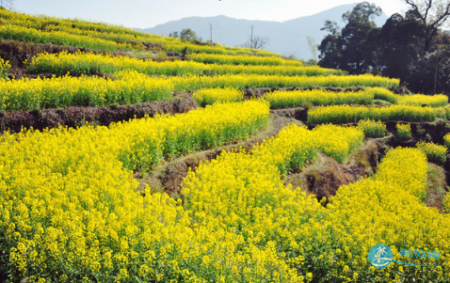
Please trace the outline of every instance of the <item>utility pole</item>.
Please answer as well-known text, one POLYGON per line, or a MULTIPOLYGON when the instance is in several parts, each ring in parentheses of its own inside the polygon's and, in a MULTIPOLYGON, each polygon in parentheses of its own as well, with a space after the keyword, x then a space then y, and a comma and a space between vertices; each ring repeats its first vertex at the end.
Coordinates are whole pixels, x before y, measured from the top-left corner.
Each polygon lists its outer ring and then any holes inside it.
POLYGON ((212 23, 210 23, 210 38, 211 44, 213 42, 212 39, 212 23))
POLYGON ((251 51, 253 48, 253 24, 251 27, 251 51))

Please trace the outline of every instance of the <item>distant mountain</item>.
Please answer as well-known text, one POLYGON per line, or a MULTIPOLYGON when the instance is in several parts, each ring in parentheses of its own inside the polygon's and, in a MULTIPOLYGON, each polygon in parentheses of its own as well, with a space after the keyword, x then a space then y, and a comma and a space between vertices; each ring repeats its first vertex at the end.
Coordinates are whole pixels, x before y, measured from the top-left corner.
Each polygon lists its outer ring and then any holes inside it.
MULTIPOLYGON (((303 59, 307 60, 313 57, 308 46, 307 37, 309 36, 315 39, 316 44, 319 44, 327 33, 320 30, 324 25, 325 20, 329 20, 336 21, 339 26, 343 27, 342 14, 353 9, 356 4, 345 5, 339 6, 311 16, 302 17, 283 22, 263 21, 254 21, 230 18, 225 16, 207 17, 191 17, 158 25, 152 28, 144 29, 139 29, 152 34, 158 34, 166 36, 175 31, 180 32, 182 29, 189 28, 196 32, 199 37, 206 41, 210 39, 210 24, 212 24, 213 32, 213 42, 217 42, 227 46, 239 46, 248 40, 251 32, 251 26, 254 26, 253 34, 256 36, 268 37, 270 41, 268 46, 265 49, 284 55, 289 55, 293 54, 299 59, 303 59)), ((383 25, 388 18, 384 13, 379 17, 377 17, 375 21, 378 26, 383 25)))

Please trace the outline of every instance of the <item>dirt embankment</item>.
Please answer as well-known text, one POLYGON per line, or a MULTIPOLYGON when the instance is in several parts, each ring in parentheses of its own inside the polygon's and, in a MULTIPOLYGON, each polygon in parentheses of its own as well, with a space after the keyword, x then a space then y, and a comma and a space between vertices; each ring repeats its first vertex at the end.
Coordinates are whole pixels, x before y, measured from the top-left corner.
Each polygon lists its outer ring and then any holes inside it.
POLYGON ((91 124, 107 126, 113 122, 125 121, 134 118, 141 118, 147 115, 151 117, 159 113, 171 114, 180 113, 184 113, 197 108, 199 106, 191 96, 181 96, 169 101, 159 101, 129 105, 98 107, 68 107, 61 109, 50 109, 39 111, 20 111, 8 112, 5 114, 0 114, 0 133, 9 130, 12 132, 20 132, 22 127, 27 128, 33 127, 36 130, 42 130, 46 128, 53 128, 61 126, 75 127, 85 125, 87 121, 91 124))
POLYGON ((283 178, 287 186, 290 182, 294 187, 298 187, 310 193, 315 194, 319 201, 324 197, 328 200, 330 197, 335 195, 340 186, 352 183, 366 176, 370 176, 374 174, 385 150, 385 146, 377 140, 368 140, 366 144, 359 148, 349 157, 347 161, 342 164, 322 153, 318 153, 318 159, 310 165, 305 168, 300 172, 287 175, 283 178))

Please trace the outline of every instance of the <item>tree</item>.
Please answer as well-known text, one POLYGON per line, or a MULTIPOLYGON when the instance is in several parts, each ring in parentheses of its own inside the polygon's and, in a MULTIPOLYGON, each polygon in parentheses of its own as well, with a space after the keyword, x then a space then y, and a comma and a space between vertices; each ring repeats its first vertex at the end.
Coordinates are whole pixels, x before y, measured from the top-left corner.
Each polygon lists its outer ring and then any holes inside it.
POLYGON ((393 14, 386 22, 381 29, 376 45, 378 52, 378 67, 384 76, 399 78, 402 82, 409 81, 421 56, 424 39, 425 27, 419 22, 407 16, 404 17, 399 14, 393 14))
POLYGON ((317 57, 318 59, 317 50, 317 45, 313 37, 308 36, 307 38, 309 49, 310 47, 311 56, 312 54, 312 59, 309 61, 307 62, 314 62, 316 63, 312 65, 316 65, 317 63, 317 57))
POLYGON ((178 33, 179 32, 175 31, 174 32, 169 34, 169 38, 170 37, 178 38, 178 33))
POLYGON ((13 2, 14 4, 15 0, 0 0, 0 8, 5 9, 12 9, 13 7, 13 2))
POLYGON ((262 49, 268 46, 270 41, 268 37, 255 36, 254 38, 249 37, 248 41, 243 44, 242 47, 254 49, 262 49))
POLYGON ((377 36, 378 30, 373 20, 374 17, 381 15, 381 9, 377 6, 367 2, 363 2, 356 5, 352 10, 342 15, 343 20, 347 22, 346 26, 340 31, 336 23, 327 20, 322 30, 327 30, 330 34, 325 37, 318 48, 321 53, 319 57, 319 65, 325 67, 342 69, 347 71, 351 74, 359 74, 367 72, 373 69, 374 61, 374 40, 377 36))
POLYGON ((180 33, 180 39, 182 39, 190 41, 201 41, 201 39, 199 39, 194 31, 189 28, 185 29, 183 29, 180 33))
POLYGON ((450 15, 450 0, 403 0, 412 8, 408 13, 409 17, 417 20, 421 22, 426 28, 424 48, 424 52, 428 52, 433 39, 437 34, 438 30, 442 27, 449 17, 450 15))

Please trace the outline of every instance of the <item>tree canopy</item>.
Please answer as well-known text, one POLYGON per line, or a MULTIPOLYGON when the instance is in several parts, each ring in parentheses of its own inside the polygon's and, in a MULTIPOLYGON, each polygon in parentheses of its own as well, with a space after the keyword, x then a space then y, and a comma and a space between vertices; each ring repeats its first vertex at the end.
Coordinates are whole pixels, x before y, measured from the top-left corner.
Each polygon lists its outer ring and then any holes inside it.
POLYGON ((400 78, 402 83, 415 92, 432 93, 436 91, 450 93, 450 68, 448 64, 450 60, 450 35, 440 30, 447 20, 450 7, 450 1, 436 0, 404 0, 412 8, 403 15, 399 14, 392 15, 380 29, 372 20, 383 12, 376 5, 365 2, 357 4, 352 11, 346 12, 342 16, 346 23, 342 29, 334 22, 326 21, 322 29, 328 32, 318 48, 320 52, 319 59, 319 65, 323 67, 342 69, 352 74, 373 73, 391 77, 400 78))

